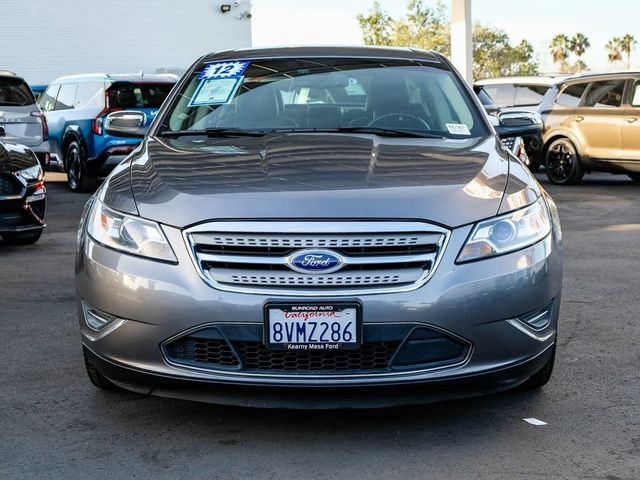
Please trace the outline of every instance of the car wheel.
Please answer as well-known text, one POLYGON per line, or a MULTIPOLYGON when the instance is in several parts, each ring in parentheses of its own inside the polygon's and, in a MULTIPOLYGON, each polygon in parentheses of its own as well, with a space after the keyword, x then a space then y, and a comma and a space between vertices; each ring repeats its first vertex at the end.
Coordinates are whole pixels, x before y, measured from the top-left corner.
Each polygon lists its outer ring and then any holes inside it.
POLYGON ((66 149, 65 164, 67 175, 67 182, 70 189, 75 192, 85 192, 95 189, 98 181, 97 177, 90 176, 87 171, 85 155, 81 147, 77 141, 72 141, 66 149))
POLYGON ((575 146, 569 139, 561 138, 552 142, 547 149, 545 157, 545 166, 547 176, 552 183, 563 185, 574 185, 580 183, 585 173, 575 146))
POLYGON ((94 386, 101 389, 106 390, 121 390, 118 386, 113 383, 99 372, 94 365, 90 363, 84 354, 84 360, 85 366, 89 379, 94 386))
POLYGON ((550 358, 544 366, 527 380, 522 384, 521 384, 519 388, 526 390, 538 389, 547 384, 551 377, 553 371, 555 359, 556 347, 556 343, 552 348, 552 354, 550 358))
POLYGON ((26 245, 36 243, 41 237, 43 230, 41 229, 31 231, 15 233, 13 232, 8 233, 4 233, 1 235, 4 242, 8 244, 15 245, 26 245))
POLYGON ((627 174, 630 179, 634 182, 640 182, 640 173, 635 173, 629 173, 627 174))

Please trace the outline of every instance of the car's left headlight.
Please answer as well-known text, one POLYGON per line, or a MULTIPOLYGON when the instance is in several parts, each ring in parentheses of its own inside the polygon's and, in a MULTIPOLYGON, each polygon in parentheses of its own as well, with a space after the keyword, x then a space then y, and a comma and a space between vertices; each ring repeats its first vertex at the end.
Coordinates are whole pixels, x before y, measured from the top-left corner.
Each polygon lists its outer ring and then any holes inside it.
POLYGON ((168 262, 177 263, 177 259, 159 224, 150 220, 116 211, 104 205, 99 199, 95 199, 87 220, 87 232, 91 238, 107 247, 127 253, 168 262))
POLYGON ((17 176, 27 181, 27 182, 38 181, 42 180, 44 177, 44 173, 41 166, 39 164, 34 166, 14 172, 17 176))
POLYGON ((551 223, 548 208, 543 198, 541 196, 536 202, 524 208, 476 224, 472 232, 457 258, 458 263, 466 262, 490 257, 516 251, 534 244, 545 238, 551 232, 551 223))

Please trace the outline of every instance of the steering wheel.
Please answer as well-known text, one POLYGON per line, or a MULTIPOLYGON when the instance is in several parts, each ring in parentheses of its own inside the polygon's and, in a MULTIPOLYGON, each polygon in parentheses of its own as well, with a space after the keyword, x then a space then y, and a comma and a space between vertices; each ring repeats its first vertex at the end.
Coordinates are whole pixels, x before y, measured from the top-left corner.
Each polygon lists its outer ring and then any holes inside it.
POLYGON ((368 124, 369 127, 388 128, 405 128, 421 130, 423 129, 427 130, 431 130, 430 126, 428 125, 426 121, 419 117, 414 115, 402 113, 391 113, 380 116, 368 124), (395 119, 396 122, 393 121, 389 122, 390 119, 395 119), (397 123, 397 125, 393 125, 393 123, 397 123))

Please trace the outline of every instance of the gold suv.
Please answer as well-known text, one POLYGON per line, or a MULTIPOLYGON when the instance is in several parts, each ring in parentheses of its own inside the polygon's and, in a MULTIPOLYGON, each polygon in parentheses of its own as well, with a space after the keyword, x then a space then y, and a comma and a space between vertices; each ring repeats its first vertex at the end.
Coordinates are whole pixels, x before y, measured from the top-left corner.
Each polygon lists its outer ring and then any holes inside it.
POLYGON ((557 84, 545 96, 540 109, 545 122, 544 145, 544 159, 547 175, 553 183, 570 185, 579 183, 586 172, 599 171, 628 175, 633 181, 640 182, 640 72, 626 72, 622 73, 584 76, 568 79, 557 84))

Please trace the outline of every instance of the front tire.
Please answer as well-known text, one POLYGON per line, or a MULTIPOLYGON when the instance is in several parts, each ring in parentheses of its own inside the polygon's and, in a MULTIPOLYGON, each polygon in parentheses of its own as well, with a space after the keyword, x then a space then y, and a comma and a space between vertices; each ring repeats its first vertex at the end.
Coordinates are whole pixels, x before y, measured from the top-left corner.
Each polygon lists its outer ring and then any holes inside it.
POLYGON ((85 192, 93 190, 97 187, 98 178, 90 175, 87 170, 86 160, 86 156, 83 149, 77 141, 72 141, 67 147, 65 159, 65 164, 67 175, 67 183, 70 189, 75 192, 85 192))
POLYGON ((95 366, 89 362, 85 353, 84 360, 86 371, 90 381, 96 387, 103 390, 121 390, 118 386, 113 383, 99 372, 95 366))
POLYGON ((552 348, 552 354, 550 358, 544 366, 521 385, 520 384, 520 388, 526 390, 533 390, 538 389, 542 387, 548 383, 551 377, 554 368, 556 348, 556 343, 552 348))
POLYGON ((576 148, 572 142, 566 138, 560 138, 553 141, 546 150, 545 157, 545 161, 546 175, 552 183, 562 185, 575 185, 581 182, 585 172, 583 168, 576 148))
POLYGON ((35 243, 39 240, 41 236, 43 231, 42 229, 25 232, 15 232, 4 233, 1 235, 3 240, 6 244, 15 245, 27 245, 35 243))

